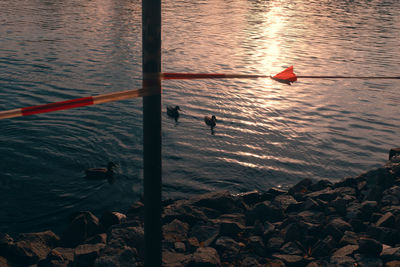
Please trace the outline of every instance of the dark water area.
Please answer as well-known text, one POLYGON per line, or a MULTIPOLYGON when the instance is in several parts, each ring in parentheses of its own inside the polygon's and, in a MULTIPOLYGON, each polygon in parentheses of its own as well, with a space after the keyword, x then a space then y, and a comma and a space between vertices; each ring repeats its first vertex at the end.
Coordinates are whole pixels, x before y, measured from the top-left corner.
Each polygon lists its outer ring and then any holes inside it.
MULTIPOLYGON (((224 80, 163 81, 163 112, 167 105, 178 105, 183 109, 178 123, 163 114, 163 198, 184 197, 222 189, 239 192, 289 186, 304 178, 327 179, 335 181, 348 176, 354 176, 385 163, 389 149, 400 145, 399 80, 378 80, 300 79, 290 87, 268 79, 246 80, 224 80), (218 120, 214 136, 204 123, 203 116, 215 114, 218 120)), ((323 1, 183 0, 163 3, 163 72, 201 72, 275 74, 293 64, 298 75, 400 76, 400 2, 395 0, 379 1, 323 1)), ((143 191, 142 150, 142 99, 134 99, 88 107, 0 121, 0 231, 12 233, 49 229, 60 230, 69 215, 75 211, 89 210, 98 215, 107 210, 123 210, 140 197, 143 191), (109 160, 118 164, 115 183, 84 180, 84 169, 106 165, 109 160)), ((14 1, 2 0, 0 4, 0 111, 93 95, 138 88, 141 84, 141 2, 136 0, 52 1, 14 1)))

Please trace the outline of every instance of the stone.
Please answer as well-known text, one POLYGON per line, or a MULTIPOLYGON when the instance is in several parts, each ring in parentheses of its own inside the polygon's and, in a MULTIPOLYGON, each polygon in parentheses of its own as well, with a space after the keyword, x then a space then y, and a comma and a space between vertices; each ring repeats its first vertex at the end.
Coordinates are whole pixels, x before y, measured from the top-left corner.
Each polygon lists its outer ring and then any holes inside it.
POLYGON ((355 264, 357 263, 356 262, 352 257, 346 256, 332 256, 330 259, 330 265, 333 266, 348 267, 359 266, 355 264))
POLYGON ((339 242, 340 247, 341 246, 352 245, 358 245, 358 242, 359 236, 355 233, 351 231, 345 231, 344 234, 339 242))
POLYGON ((199 242, 201 247, 202 246, 208 246, 212 244, 215 241, 219 234, 219 230, 218 225, 211 223, 198 222, 198 223, 193 226, 190 230, 189 235, 191 237, 195 237, 199 242))
POLYGON ((282 252, 282 254, 294 255, 298 255, 300 256, 305 254, 304 249, 298 242, 289 242, 285 244, 280 248, 280 252, 282 252))
POLYGON ((8 257, 12 260, 21 265, 29 265, 34 264, 41 260, 45 259, 48 254, 54 246, 58 243, 59 237, 51 231, 44 231, 46 232, 32 233, 20 234, 17 240, 10 244, 8 251, 8 257))
POLYGON ((81 244, 88 238, 92 236, 101 232, 101 227, 98 218, 88 211, 84 211, 79 213, 75 216, 62 235, 60 241, 63 247, 75 247, 80 244, 81 244))
POLYGON ((284 262, 287 267, 289 267, 293 266, 294 267, 299 266, 303 266, 304 264, 304 260, 302 256, 295 255, 277 254, 276 254, 271 255, 275 258, 280 260, 284 262))
POLYGON ((309 190, 309 188, 312 184, 314 182, 310 179, 307 178, 302 180, 293 186, 289 189, 288 193, 292 195, 300 194, 304 194, 308 192, 309 190))
POLYGON ((328 236, 323 239, 324 240, 319 240, 313 247, 311 251, 311 254, 312 256, 317 258, 330 255, 331 251, 336 247, 336 244, 333 237, 332 236, 328 236))
POLYGON ((360 253, 372 256, 379 256, 382 251, 382 245, 379 241, 375 240, 376 239, 362 237, 362 238, 359 239, 359 251, 360 253))
POLYGON ((261 196, 260 192, 256 190, 252 191, 238 194, 236 196, 241 198, 246 205, 253 205, 256 203, 260 202, 261 196))
POLYGON ((265 254, 265 246, 263 241, 261 237, 259 236, 250 236, 248 239, 248 243, 247 248, 253 251, 259 256, 264 256, 265 254))
POLYGON ((114 250, 121 251, 127 247, 136 248, 140 256, 143 257, 144 255, 144 229, 141 227, 126 227, 122 228, 113 228, 107 236, 107 248, 110 250, 114 250))
POLYGON ((236 198, 228 191, 220 191, 216 192, 213 192, 194 197, 191 201, 194 206, 204 207, 214 209, 219 211, 222 213, 229 213, 244 212, 246 209, 244 204, 240 198, 236 198))
POLYGON ((124 247, 120 249, 107 250, 107 248, 101 252, 101 255, 96 259, 94 263, 94 267, 134 267, 143 266, 143 262, 139 262, 136 249, 128 247, 124 247))
POLYGON ((272 252, 277 251, 279 251, 281 247, 284 243, 284 240, 282 238, 278 237, 272 237, 267 240, 266 245, 267 250, 268 250, 272 252))
POLYGON ((383 260, 388 261, 392 261, 396 260, 400 261, 400 247, 397 247, 383 246, 382 252, 381 252, 380 256, 383 260))
POLYGON ((190 266, 197 267, 207 266, 208 267, 217 267, 221 266, 221 263, 220 258, 217 252, 214 248, 210 247, 199 247, 194 253, 191 261, 190 266))
POLYGON ((182 253, 177 253, 166 251, 165 250, 162 254, 162 266, 167 267, 180 267, 187 266, 191 259, 191 255, 186 255, 182 253))
POLYGON ((283 210, 275 205, 274 205, 269 201, 265 201, 255 205, 254 208, 247 212, 246 213, 246 224, 250 225, 254 225, 254 223, 257 219, 261 221, 265 221, 267 220, 271 222, 275 222, 280 221, 283 219, 284 215, 283 210))
POLYGON ((245 227, 241 224, 233 220, 229 220, 225 219, 226 220, 219 220, 220 228, 220 235, 225 236, 229 236, 234 237, 238 235, 239 233, 243 231, 245 227))
POLYGON ((201 209, 201 208, 191 205, 186 201, 177 201, 169 206, 164 207, 162 216, 164 224, 168 223, 176 219, 189 224, 191 226, 199 222, 208 222, 209 220, 208 218, 201 209))
POLYGON ((100 254, 100 250, 104 248, 106 244, 84 244, 76 247, 74 253, 74 264, 76 267, 80 267, 93 266, 96 259, 100 254))
POLYGON ((175 242, 174 244, 174 248, 176 252, 181 253, 187 252, 186 251, 186 246, 184 242, 175 242))
POLYGON ((357 245, 346 245, 336 250, 332 255, 332 256, 337 257, 341 257, 350 255, 354 253, 354 251, 358 250, 359 248, 359 246, 357 245))
POLYGON ((237 257, 241 247, 240 244, 230 237, 223 236, 219 238, 218 238, 215 243, 215 247, 221 256, 221 258, 223 261, 227 260, 231 262, 232 260, 233 259, 237 257))
POLYGON ((379 267, 383 267, 383 262, 380 258, 362 254, 355 254, 355 258, 357 262, 358 266, 363 267, 369 267, 374 266, 379 267))
POLYGON ((387 267, 399 267, 400 265, 400 261, 398 260, 394 261, 386 262, 385 265, 387 267))
POLYGON ((298 202, 292 197, 294 196, 288 195, 277 195, 273 201, 272 200, 272 205, 279 207, 284 211, 286 211, 289 206, 293 204, 298 204, 298 202))
POLYGON ((394 216, 391 212, 387 212, 376 222, 376 226, 379 227, 388 227, 393 228, 395 225, 395 218, 394 216))
POLYGON ((128 217, 124 214, 117 212, 105 212, 102 216, 99 221, 101 225, 102 225, 104 229, 107 229, 113 225, 114 225, 126 222, 127 218, 128 217))
POLYGON ((392 148, 391 150, 390 148, 389 155, 389 160, 391 160, 394 156, 399 155, 400 155, 400 148, 392 148))
POLYGON ((284 238, 284 242, 294 241, 297 240, 301 239, 301 232, 298 223, 291 223, 285 227, 281 232, 281 236, 284 238))
POLYGON ((177 219, 176 219, 171 222, 163 226, 162 227, 162 232, 164 240, 165 240, 172 243, 186 240, 188 237, 189 225, 186 223, 182 222, 177 219))
POLYGON ((84 241, 84 244, 96 244, 101 243, 105 244, 107 240, 107 234, 105 233, 100 233, 102 234, 98 234, 91 237, 84 241))
POLYGON ((142 202, 138 201, 131 205, 131 206, 126 213, 127 219, 128 220, 143 220, 144 216, 144 205, 142 202))
POLYGON ((200 244, 197 238, 195 237, 191 237, 186 240, 186 246, 188 250, 192 253, 200 247, 200 244))

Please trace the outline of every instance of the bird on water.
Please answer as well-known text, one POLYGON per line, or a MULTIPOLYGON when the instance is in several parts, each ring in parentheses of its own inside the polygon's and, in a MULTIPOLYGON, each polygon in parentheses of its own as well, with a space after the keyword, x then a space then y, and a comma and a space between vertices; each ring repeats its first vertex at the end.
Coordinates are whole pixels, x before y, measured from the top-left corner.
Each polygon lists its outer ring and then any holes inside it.
POLYGON ((211 133, 214 134, 214 127, 216 126, 216 122, 217 120, 215 116, 213 115, 211 116, 206 116, 205 115, 204 120, 206 124, 206 125, 210 126, 211 130, 211 133))
POLYGON ((85 169, 86 178, 85 176, 86 179, 95 180, 101 180, 106 179, 111 183, 113 182, 113 178, 114 170, 117 165, 115 163, 111 162, 109 162, 107 166, 107 168, 90 168, 86 170, 85 169))
POLYGON ((167 115, 170 117, 174 118, 177 123, 177 121, 180 115, 179 112, 181 110, 179 106, 174 106, 176 107, 171 106, 167 106, 167 115))

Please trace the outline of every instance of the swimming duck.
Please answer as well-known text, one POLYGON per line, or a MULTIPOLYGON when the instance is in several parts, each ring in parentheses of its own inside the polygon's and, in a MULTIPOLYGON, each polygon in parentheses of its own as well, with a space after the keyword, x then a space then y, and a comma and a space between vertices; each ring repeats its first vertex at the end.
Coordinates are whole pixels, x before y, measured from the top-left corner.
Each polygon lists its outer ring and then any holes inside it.
POLYGON ((212 130, 216 125, 216 122, 217 120, 215 116, 213 114, 210 118, 210 116, 206 116, 205 115, 204 120, 206 124, 206 125, 210 126, 212 130))
POLYGON ((95 180, 99 180, 106 179, 110 182, 112 180, 114 168, 117 166, 115 163, 111 162, 109 162, 107 166, 107 168, 90 168, 86 170, 85 171, 86 177, 84 178, 95 180))
POLYGON ((179 106, 174 106, 176 107, 171 106, 167 106, 167 115, 175 119, 175 121, 177 121, 179 117, 180 113, 179 115, 179 110, 181 110, 179 106))

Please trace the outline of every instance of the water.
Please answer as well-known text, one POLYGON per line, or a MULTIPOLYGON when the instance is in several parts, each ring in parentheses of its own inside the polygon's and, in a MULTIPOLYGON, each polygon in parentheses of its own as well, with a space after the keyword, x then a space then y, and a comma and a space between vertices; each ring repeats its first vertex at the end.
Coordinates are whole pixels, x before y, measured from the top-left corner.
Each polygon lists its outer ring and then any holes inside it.
MULTIPOLYGON (((223 80, 163 81, 163 112, 166 105, 179 105, 183 111, 178 123, 163 114, 163 198, 183 197, 221 189, 239 192, 257 189, 265 190, 273 186, 287 187, 304 178, 328 179, 335 181, 347 176, 356 176, 368 169, 384 165, 389 149, 400 145, 400 110, 396 104, 400 101, 398 80, 328 80, 301 79, 290 87, 268 79, 251 80, 223 80), (204 124, 203 117, 209 114, 216 115, 218 122, 214 136, 204 124)), ((208 0, 198 1, 163 1, 163 70, 167 72, 202 72, 274 74, 293 64, 298 75, 400 75, 400 2, 393 0, 379 1, 375 0, 303 1, 208 0)), ((99 217, 104 210, 123 210, 142 195, 142 99, 134 99, 71 110, 0 121, 0 231, 12 233, 53 229, 57 231, 63 229, 67 217, 74 211, 91 210, 99 217), (83 179, 85 168, 106 165, 109 160, 117 163, 116 181, 113 185, 103 181, 94 182, 83 179)), ((4 110, 141 87, 141 2, 136 0, 55 1, 1 0, 0 6, 0 110, 4 110)))

